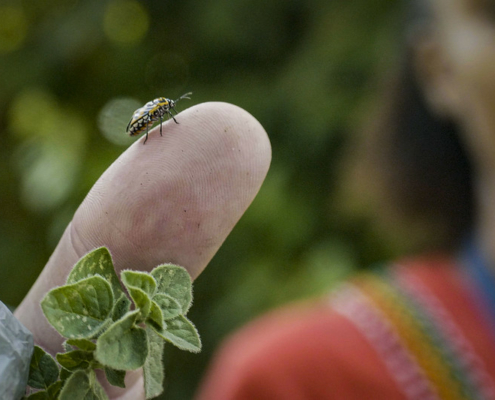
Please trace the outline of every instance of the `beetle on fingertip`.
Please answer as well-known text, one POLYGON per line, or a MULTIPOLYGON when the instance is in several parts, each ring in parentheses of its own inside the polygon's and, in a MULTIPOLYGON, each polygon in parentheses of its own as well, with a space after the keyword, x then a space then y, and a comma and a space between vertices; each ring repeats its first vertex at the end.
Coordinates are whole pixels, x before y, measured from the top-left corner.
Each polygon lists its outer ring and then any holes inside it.
POLYGON ((178 114, 175 108, 176 103, 180 100, 185 99, 190 99, 191 91, 174 100, 163 97, 157 98, 147 103, 142 107, 138 108, 134 113, 127 127, 126 131, 131 136, 136 136, 146 131, 146 138, 143 144, 145 144, 148 139, 149 128, 158 120, 160 120, 160 134, 162 137, 162 128, 163 116, 166 114, 173 119, 175 123, 179 124, 172 113, 173 110, 177 116, 178 114))

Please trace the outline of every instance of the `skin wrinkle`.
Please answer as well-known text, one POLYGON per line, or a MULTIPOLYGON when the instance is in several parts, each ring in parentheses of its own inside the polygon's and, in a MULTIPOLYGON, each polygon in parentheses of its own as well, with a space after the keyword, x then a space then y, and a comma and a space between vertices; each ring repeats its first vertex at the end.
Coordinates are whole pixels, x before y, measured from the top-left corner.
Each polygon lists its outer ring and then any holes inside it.
POLYGON ((142 250, 139 245, 131 240, 132 234, 130 238, 128 233, 127 235, 126 232, 130 232, 127 229, 127 231, 120 228, 114 220, 107 215, 106 211, 104 217, 108 224, 114 228, 113 234, 115 235, 115 233, 116 233, 126 241, 127 245, 136 249, 136 251, 141 250, 142 250))
MULTIPOLYGON (((180 125, 167 123, 163 125, 163 137, 160 137, 158 127, 149 132, 149 141, 143 146, 144 136, 126 150, 105 172, 95 184, 78 209, 42 273, 14 314, 34 335, 35 341, 52 354, 61 350, 62 338, 44 319, 38 303, 50 288, 64 284, 70 268, 87 252, 105 244, 112 254, 118 275, 122 269, 149 270, 160 264, 170 262, 185 266, 195 279, 213 256, 256 195, 267 173, 271 157, 270 143, 261 125, 250 115, 238 107, 225 103, 212 103, 194 106, 181 112, 180 125)), ((112 400, 143 399, 142 372, 138 370, 127 374, 125 390, 104 386, 112 400)))
POLYGON ((76 226, 71 221, 67 229, 69 237, 69 243, 70 243, 76 258, 78 259, 82 257, 87 251, 81 239, 79 234, 78 234, 76 226), (76 246, 75 238, 79 239, 78 240, 79 246, 76 246), (81 247, 85 250, 81 251, 76 250, 81 247))

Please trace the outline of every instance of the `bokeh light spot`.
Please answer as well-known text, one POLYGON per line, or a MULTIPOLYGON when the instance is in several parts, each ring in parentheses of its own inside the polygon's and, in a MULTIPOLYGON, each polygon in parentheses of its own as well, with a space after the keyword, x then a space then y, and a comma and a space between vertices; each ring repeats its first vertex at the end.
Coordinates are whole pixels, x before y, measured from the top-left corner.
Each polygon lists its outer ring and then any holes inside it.
POLYGON ((59 112, 56 100, 52 93, 40 88, 30 88, 19 93, 14 100, 11 107, 9 116, 10 128, 20 138, 50 136, 58 124, 57 119, 59 112))
POLYGON ((28 144, 19 148, 19 152, 14 159, 21 173, 21 200, 24 206, 35 212, 41 213, 52 210, 65 201, 72 191, 74 186, 79 168, 79 164, 77 159, 72 152, 67 149, 62 142, 37 142, 28 144), (30 157, 29 164, 23 168, 19 168, 22 164, 26 164, 26 160, 21 160, 23 155, 18 154, 23 150, 27 153, 32 153, 30 157))
POLYGON ((149 16, 147 10, 139 2, 132 0, 115 0, 110 2, 106 10, 104 20, 104 31, 109 40, 114 43, 125 46, 138 44, 143 39, 149 28, 149 16))
POLYGON ((54 209, 64 202, 72 192, 81 168, 88 128, 84 120, 78 113, 62 104, 52 92, 39 88, 31 88, 23 91, 16 96, 9 111, 8 125, 9 129, 20 142, 16 152, 12 155, 12 160, 20 178, 21 198, 23 205, 34 212, 43 213, 54 209))
POLYGON ((21 5, 0 5, 0 54, 11 52, 21 47, 27 35, 27 19, 21 5))

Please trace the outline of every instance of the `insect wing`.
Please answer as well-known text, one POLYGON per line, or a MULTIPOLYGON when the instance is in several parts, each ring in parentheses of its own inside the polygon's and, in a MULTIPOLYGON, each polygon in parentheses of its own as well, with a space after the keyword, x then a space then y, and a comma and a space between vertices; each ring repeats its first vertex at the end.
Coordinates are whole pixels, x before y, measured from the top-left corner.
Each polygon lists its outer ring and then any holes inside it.
POLYGON ((156 106, 154 103, 154 101, 150 101, 143 106, 137 109, 134 113, 127 127, 127 131, 129 131, 129 128, 134 125, 143 118, 148 115, 149 115, 156 106))
MULTIPOLYGON (((137 109, 134 113, 126 129, 130 136, 138 135, 146 130, 147 135, 150 126, 159 119, 162 121, 163 114, 168 114, 170 119, 171 116, 175 122, 178 123, 175 119, 172 110, 177 116, 178 112, 174 108, 176 102, 183 99, 190 99, 187 97, 193 93, 190 92, 185 94, 175 101, 175 102, 167 98, 163 97, 157 98, 147 103, 142 107, 137 109)), ((162 129, 160 125, 160 136, 162 129)))

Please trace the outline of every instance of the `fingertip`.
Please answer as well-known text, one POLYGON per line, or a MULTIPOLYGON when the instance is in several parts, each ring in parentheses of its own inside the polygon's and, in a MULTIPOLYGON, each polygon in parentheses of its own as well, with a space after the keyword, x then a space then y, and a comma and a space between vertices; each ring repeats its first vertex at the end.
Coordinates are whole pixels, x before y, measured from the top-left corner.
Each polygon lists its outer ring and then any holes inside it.
POLYGON ((43 318, 39 308, 39 301, 53 287, 64 284, 70 269, 86 252, 105 245, 111 252, 117 272, 126 268, 149 271, 161 263, 173 263, 185 267, 193 279, 201 273, 257 194, 269 168, 271 157, 271 149, 267 134, 259 122, 245 110, 227 103, 211 102, 193 106, 179 114, 181 124, 167 123, 163 126, 163 137, 159 137, 159 127, 152 130, 144 147, 142 138, 127 149, 105 172, 95 184, 77 211, 44 270, 19 308, 17 314, 21 320, 33 333, 37 341, 56 352, 60 347, 60 340, 43 318))
POLYGON ((159 136, 159 126, 153 129, 145 146, 139 141, 130 147, 105 173, 95 185, 74 218, 74 227, 79 232, 85 232, 84 249, 109 242, 119 268, 135 268, 136 264, 146 269, 164 262, 172 262, 186 267, 193 278, 198 276, 257 194, 269 168, 271 157, 271 148, 267 134, 259 122, 250 114, 241 108, 231 104, 219 102, 209 102, 197 105, 183 111, 177 116, 180 126, 168 120, 163 126, 163 137, 159 136), (100 229, 96 229, 92 226, 95 219, 109 222, 100 229))
MULTIPOLYGON (((150 158, 163 158, 163 152, 170 153, 176 148, 183 152, 187 149, 197 151, 212 143, 217 146, 219 151, 229 150, 238 151, 238 160, 250 166, 257 173, 253 175, 253 179, 259 178, 264 179, 269 168, 271 160, 271 145, 266 131, 253 115, 242 108, 226 102, 205 102, 183 110, 177 117, 179 121, 178 127, 166 120, 163 125, 163 140, 158 141, 159 125, 149 132, 149 139, 146 145, 152 144, 153 148, 135 148, 140 154, 135 156, 150 158), (142 154, 146 150, 146 155, 142 154)), ((133 145, 133 148, 142 143, 144 139, 142 138, 133 145)), ((134 149, 129 149, 132 155, 134 149)))

